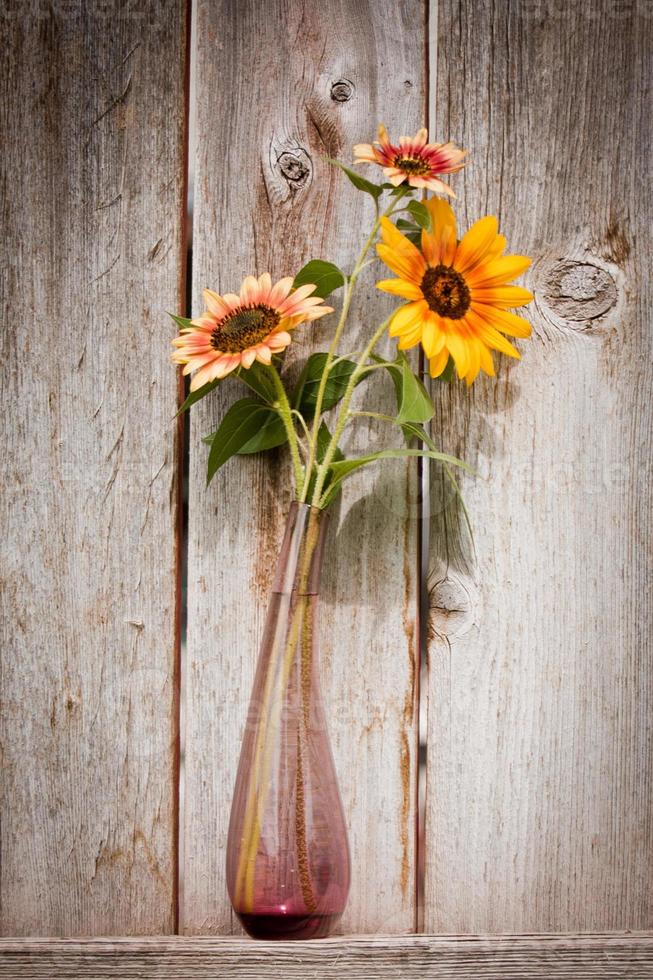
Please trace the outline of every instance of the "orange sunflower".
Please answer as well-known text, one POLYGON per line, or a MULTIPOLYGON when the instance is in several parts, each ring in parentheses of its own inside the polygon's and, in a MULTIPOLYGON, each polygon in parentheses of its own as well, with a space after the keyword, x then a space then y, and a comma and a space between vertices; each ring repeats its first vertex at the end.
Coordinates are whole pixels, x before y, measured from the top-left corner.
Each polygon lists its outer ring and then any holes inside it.
POLYGON ((531 325, 508 309, 528 304, 534 297, 529 291, 509 283, 529 267, 531 260, 525 256, 503 255, 507 240, 498 233, 497 218, 489 216, 478 220, 458 243, 454 215, 450 205, 441 199, 433 198, 424 202, 431 216, 431 230, 421 233, 421 251, 387 219, 382 220, 382 243, 377 245, 378 256, 399 278, 377 282, 378 288, 410 301, 395 312, 390 323, 390 335, 399 338, 398 348, 407 349, 421 343, 428 359, 431 377, 437 377, 443 372, 451 354, 459 377, 470 385, 481 370, 490 376, 495 374, 491 350, 496 350, 518 359, 520 354, 504 335, 522 338, 530 336, 531 325))
POLYGON ((451 142, 444 144, 428 143, 428 134, 425 128, 420 129, 414 137, 400 137, 398 146, 390 143, 385 125, 380 124, 378 130, 378 140, 373 144, 358 144, 354 146, 355 163, 375 163, 381 166, 385 176, 392 185, 398 186, 405 181, 413 188, 425 188, 438 193, 444 193, 456 197, 449 186, 439 179, 438 175, 457 172, 464 166, 463 159, 467 151, 461 149, 451 142))
POLYGON ((331 307, 322 305, 323 299, 311 295, 316 290, 316 285, 306 284, 292 290, 292 277, 283 278, 273 286, 269 272, 258 277, 248 276, 243 280, 239 295, 228 293, 222 296, 206 288, 202 294, 207 308, 202 316, 191 320, 191 325, 182 329, 180 334, 172 342, 176 349, 172 355, 173 362, 184 365, 183 375, 196 371, 190 385, 191 391, 195 391, 207 383, 224 377, 238 367, 250 368, 255 360, 269 366, 273 354, 281 353, 291 342, 290 330, 301 323, 317 319, 333 311, 331 307))

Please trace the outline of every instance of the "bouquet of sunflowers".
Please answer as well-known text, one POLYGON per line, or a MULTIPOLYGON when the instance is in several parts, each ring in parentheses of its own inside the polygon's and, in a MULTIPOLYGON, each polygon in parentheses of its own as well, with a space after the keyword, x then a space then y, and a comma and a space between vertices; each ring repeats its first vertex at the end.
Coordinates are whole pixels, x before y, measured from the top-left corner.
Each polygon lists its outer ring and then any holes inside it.
POLYGON ((442 196, 418 199, 425 192, 455 197, 441 175, 458 172, 465 164, 465 152, 452 143, 429 143, 426 128, 393 144, 382 124, 375 143, 354 146, 355 163, 380 165, 385 180, 375 184, 338 161, 330 161, 341 168, 357 189, 373 198, 375 212, 372 226, 352 269, 347 273, 331 262, 313 259, 296 274, 273 283, 268 273, 246 276, 238 293, 204 291, 205 312, 191 319, 173 316, 180 328, 172 358, 192 379, 183 412, 232 374, 250 390, 229 408, 216 432, 209 436, 208 481, 233 454, 262 451, 287 444, 291 456, 296 500, 325 509, 351 472, 384 458, 422 456, 440 460, 448 468, 461 462, 438 451, 424 427, 435 413, 429 394, 403 352, 421 344, 430 376, 448 381, 456 375, 470 386, 481 371, 494 376, 493 350, 517 359, 520 354, 507 337, 529 337, 530 324, 509 310, 530 303, 533 294, 511 282, 530 266, 530 258, 505 254, 506 240, 499 232, 496 217, 482 217, 458 240, 453 208, 442 196), (339 354, 357 284, 373 250, 395 277, 378 280, 376 288, 396 296, 402 303, 372 333, 357 359, 339 354), (292 388, 284 381, 283 354, 292 341, 292 330, 335 312, 323 301, 340 289, 343 295, 328 351, 311 354, 292 388), (346 427, 369 415, 402 429, 406 447, 390 448, 347 459, 339 447, 346 427), (396 416, 351 410, 352 395, 358 384, 381 373, 390 373, 397 398, 396 416), (374 351, 386 331, 397 340, 397 356, 392 361, 381 358, 374 351), (323 416, 334 413, 331 429, 323 416))

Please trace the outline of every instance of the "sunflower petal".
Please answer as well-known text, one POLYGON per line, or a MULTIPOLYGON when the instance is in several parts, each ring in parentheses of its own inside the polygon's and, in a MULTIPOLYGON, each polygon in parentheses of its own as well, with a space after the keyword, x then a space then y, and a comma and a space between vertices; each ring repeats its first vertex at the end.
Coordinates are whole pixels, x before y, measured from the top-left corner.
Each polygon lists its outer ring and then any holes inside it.
POLYGON ((467 312, 465 318, 468 322, 475 335, 487 346, 519 360, 521 356, 519 352, 501 333, 481 317, 471 307, 467 312))
POLYGON ((282 350, 290 344, 292 340, 291 335, 286 331, 282 330, 278 330, 270 336, 266 342, 273 350, 282 350))
POLYGON ((464 380, 469 388, 478 375, 481 367, 480 349, 483 343, 472 337, 467 340, 467 347, 469 358, 469 365, 464 380))
POLYGON ((382 145, 390 145, 387 130, 384 124, 380 123, 378 127, 378 140, 382 145))
POLYGON ((456 195, 452 188, 443 181, 436 177, 425 178, 424 186, 435 193, 445 194, 450 197, 455 199, 456 195))
POLYGON ((417 300, 424 297, 420 288, 412 282, 408 282, 402 279, 387 279, 376 282, 376 288, 388 293, 402 297, 411 300, 417 300))
POLYGON ((449 358, 449 351, 445 345, 434 357, 429 360, 429 373, 432 378, 435 378, 441 375, 447 365, 449 358))
POLYGON ((241 305, 241 299, 239 295, 232 293, 227 293, 222 296, 223 301, 230 307, 230 311, 233 311, 239 309, 241 305))
POLYGON ((256 359, 265 365, 270 365, 271 363, 272 353, 269 347, 264 344, 259 344, 256 349, 256 359))
POLYGON ((258 280, 253 276, 248 274, 244 279, 241 285, 240 292, 240 296, 241 302, 245 305, 253 305, 257 303, 259 299, 259 289, 258 280))
POLYGON ((499 286, 475 286, 473 292, 473 301, 495 306, 504 309, 509 309, 526 305, 534 299, 533 293, 522 287, 510 285, 503 285, 499 286))
POLYGON ((215 366, 215 361, 212 361, 199 370, 196 373, 191 380, 190 387, 191 392, 198 390, 201 387, 215 378, 214 370, 215 366))
POLYGON ((495 376, 494 364, 490 350, 481 341, 479 344, 479 350, 481 369, 489 376, 495 376))
POLYGON ((260 301, 265 302, 267 301, 272 285, 270 273, 266 272, 259 277, 258 281, 260 301))
POLYGON ((276 308, 282 301, 286 299, 292 287, 293 281, 294 281, 292 277, 284 277, 277 282, 271 289, 268 298, 269 305, 276 308))
POLYGON ((389 327, 390 336, 398 336, 410 330, 416 322, 424 318, 425 311, 427 310, 426 304, 422 302, 412 302, 398 308, 393 315, 389 327))
POLYGON ((502 234, 498 234, 493 245, 489 249, 484 259, 488 261, 491 259, 499 257, 503 252, 507 245, 507 240, 502 234))
POLYGON ((425 316, 422 326, 422 344, 425 354, 429 359, 435 356, 444 341, 443 335, 438 329, 436 317, 432 316, 425 316))
POLYGON ((431 220, 431 231, 422 230, 422 248, 429 264, 436 265, 440 263, 451 266, 456 249, 456 222, 452 208, 447 202, 439 198, 432 198, 423 202, 429 213, 431 220))
POLYGON ((469 358, 465 338, 458 332, 457 328, 446 335, 446 344, 449 351, 454 360, 457 372, 459 377, 463 378, 467 371, 469 366, 469 358))
POLYGON ((471 270, 466 273, 466 279, 471 286, 477 285, 481 286, 502 285, 519 276, 531 265, 532 261, 529 257, 515 255, 496 257, 488 261, 482 260, 471 270))
POLYGON ((531 336, 532 328, 530 323, 517 315, 494 306, 483 304, 473 302, 471 308, 488 323, 498 329, 510 336, 525 338, 531 336))
POLYGON ((397 344, 398 350, 405 350, 413 348, 420 342, 421 336, 421 331, 417 330, 410 333, 401 335, 397 344))
POLYGON ((395 249, 399 249, 407 255, 417 263, 423 263, 423 258, 418 248, 403 234, 399 230, 389 219, 385 217, 381 219, 381 235, 383 243, 395 249))
POLYGON ((374 163, 376 162, 374 147, 370 144, 361 143, 353 146, 353 153, 355 158, 355 163, 363 163, 367 162, 374 163))
POLYGON ((203 289, 203 297, 207 310, 216 317, 225 317, 230 311, 230 307, 217 292, 207 289, 203 289))
POLYGON ((394 248, 386 244, 381 243, 376 246, 379 257, 395 275, 415 284, 421 283, 426 267, 426 263, 422 255, 415 249, 417 259, 403 250, 394 248))
POLYGON ((454 258, 453 265, 456 271, 463 273, 473 268, 486 254, 494 244, 498 231, 498 223, 495 216, 487 216, 475 222, 465 234, 459 244, 454 258))

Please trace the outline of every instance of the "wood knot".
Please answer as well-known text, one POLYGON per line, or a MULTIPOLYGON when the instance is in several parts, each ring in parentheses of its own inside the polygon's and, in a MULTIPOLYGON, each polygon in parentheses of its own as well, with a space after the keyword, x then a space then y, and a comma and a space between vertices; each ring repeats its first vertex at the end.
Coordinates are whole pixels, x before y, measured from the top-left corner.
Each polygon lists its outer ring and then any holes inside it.
POLYGON ((429 622, 428 627, 429 639, 440 637, 452 638, 466 634, 474 623, 477 604, 476 590, 470 580, 466 580, 450 569, 444 573, 433 572, 429 577, 428 591, 429 597, 429 622))
POLYGON ((336 102, 341 103, 347 102, 353 97, 355 88, 352 82, 348 79, 340 78, 331 85, 330 94, 331 99, 336 102))
POLYGON ((304 186, 309 180, 311 173, 311 167, 309 155, 300 148, 298 152, 284 151, 277 159, 277 166, 282 176, 292 190, 295 191, 304 186))
POLYGON ((544 283, 543 298, 553 313, 567 321, 573 326, 580 325, 584 328, 590 325, 589 321, 602 317, 616 304, 618 295, 616 281, 605 269, 587 262, 560 261, 548 271, 544 283))

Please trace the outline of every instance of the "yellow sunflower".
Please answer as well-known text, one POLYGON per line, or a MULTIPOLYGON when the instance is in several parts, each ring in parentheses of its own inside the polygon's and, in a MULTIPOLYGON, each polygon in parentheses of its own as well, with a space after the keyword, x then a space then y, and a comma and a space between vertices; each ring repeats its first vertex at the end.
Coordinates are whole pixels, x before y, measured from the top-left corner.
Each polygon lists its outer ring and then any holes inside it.
POLYGON ((491 348, 518 359, 520 354, 504 335, 522 338, 530 336, 531 325, 508 309, 528 304, 534 297, 529 291, 509 283, 529 267, 531 260, 525 256, 503 255, 507 240, 498 233, 497 218, 489 216, 478 220, 458 243, 454 213, 448 203, 437 197, 424 202, 430 213, 431 231, 422 230, 420 250, 387 219, 382 220, 382 241, 377 247, 379 257, 399 278, 377 282, 378 288, 410 301, 395 312, 390 323, 390 335, 399 338, 398 348, 407 349, 421 343, 428 359, 430 375, 435 378, 443 372, 451 354, 458 374, 470 386, 481 370, 490 376, 495 374, 491 348))

